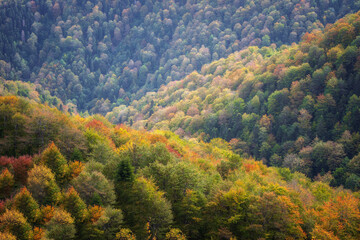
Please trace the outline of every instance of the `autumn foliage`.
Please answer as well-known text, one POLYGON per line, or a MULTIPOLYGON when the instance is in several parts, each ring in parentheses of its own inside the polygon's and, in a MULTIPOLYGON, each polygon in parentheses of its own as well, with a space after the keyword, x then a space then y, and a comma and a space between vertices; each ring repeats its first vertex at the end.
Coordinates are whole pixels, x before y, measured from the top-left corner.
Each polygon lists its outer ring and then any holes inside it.
MULTIPOLYGON (((53 142, 46 146, 39 155, 14 157, 0 157, 2 172, 0 176, 1 198, 0 227, 6 236, 14 235, 19 239, 50 237, 55 239, 88 237, 95 236, 99 239, 133 238, 182 239, 236 238, 256 239, 260 238, 299 239, 311 238, 326 239, 358 239, 360 213, 358 197, 347 190, 333 189, 325 182, 313 182, 302 174, 293 172, 285 168, 269 168, 264 164, 253 159, 239 156, 231 150, 236 146, 242 146, 242 142, 234 139, 229 143, 219 138, 213 139, 208 143, 194 139, 184 140, 170 131, 137 131, 123 125, 113 126, 105 118, 95 117, 86 118, 65 116, 64 120, 73 122, 74 131, 84 132, 86 149, 81 150, 75 149, 68 159, 62 152, 63 149, 53 142), (177 228, 171 228, 176 224, 177 228)), ((315 158, 331 167, 337 166, 345 151, 338 143, 317 141, 311 149, 306 148, 301 151, 301 156, 305 159, 315 158)), ((268 131, 274 127, 273 115, 265 115, 259 120, 262 129, 268 131)), ((305 129, 309 117, 303 112, 302 121, 305 129)), ((300 161, 297 157, 292 155, 285 158, 300 161)), ((356 168, 356 158, 350 163, 356 168)), ((318 177, 323 181, 329 181, 324 177, 318 177)), ((300 139, 297 144, 301 145, 304 140, 300 139)), ((36 109, 36 105, 29 105, 36 109)))
POLYGON ((346 7, 360 6, 350 1, 338 6, 338 1, 135 1, 65 2, 60 0, 55 2, 31 1, 26 5, 10 1, 0 1, 0 44, 5 49, 0 56, 13 64, 0 60, 0 240, 62 239, 150 239, 154 240, 219 239, 360 239, 360 121, 359 55, 360 12, 345 17, 321 31, 322 25, 336 19, 346 7), (35 85, 2 80, 2 76, 33 80, 35 85), (271 42, 284 43, 302 38, 302 43, 276 48, 271 42), (75 103, 81 109, 108 115, 77 114, 75 103), (67 103, 62 102, 35 84, 44 86, 67 103), (3 29, 9 30, 9 41, 4 42, 3 29), (13 33, 9 26, 17 28, 19 23, 24 30, 13 33), (153 88, 158 91, 145 93, 146 88, 153 88), (54 42, 45 40, 47 33, 54 42))

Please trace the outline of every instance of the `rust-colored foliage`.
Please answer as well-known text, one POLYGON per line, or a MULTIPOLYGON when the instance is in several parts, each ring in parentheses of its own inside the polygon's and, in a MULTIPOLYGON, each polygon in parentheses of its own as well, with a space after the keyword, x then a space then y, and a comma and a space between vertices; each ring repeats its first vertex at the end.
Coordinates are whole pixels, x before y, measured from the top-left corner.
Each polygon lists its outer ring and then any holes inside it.
POLYGON ((98 221, 101 216, 103 215, 105 210, 100 206, 94 205, 96 206, 92 206, 89 210, 89 218, 90 222, 94 223, 98 221))
POLYGON ((318 36, 314 33, 305 33, 303 37, 302 36, 302 41, 305 43, 312 43, 318 39, 318 36))
POLYGON ((33 240, 38 240, 43 239, 44 236, 45 238, 45 230, 42 228, 38 227, 34 227, 33 234, 34 234, 33 236, 33 240))
POLYGON ((80 175, 80 174, 83 170, 84 168, 84 164, 82 162, 78 161, 75 161, 69 164, 70 178, 73 179, 80 175))
POLYGON ((90 128, 94 129, 99 132, 105 134, 107 136, 108 136, 110 131, 108 127, 102 122, 96 119, 93 119, 85 125, 86 128, 90 128))
POLYGON ((170 145, 166 145, 167 150, 171 153, 175 155, 176 157, 180 158, 183 156, 181 154, 170 145))
POLYGON ((33 157, 26 155, 17 158, 11 157, 1 156, 0 159, 0 166, 5 167, 7 167, 13 170, 14 174, 15 180, 20 182, 22 184, 26 184, 28 170, 32 167, 33 163, 32 158, 33 157))
POLYGON ((356 35, 355 31, 355 27, 348 22, 345 21, 345 19, 340 19, 340 20, 335 23, 336 24, 328 25, 326 28, 326 32, 324 38, 323 43, 326 47, 333 46, 339 44, 339 43, 344 45, 345 46, 349 45, 356 35))
POLYGON ((281 79, 279 78, 282 78, 285 74, 286 69, 285 64, 280 64, 276 66, 274 70, 274 74, 277 78, 281 79))
POLYGON ((254 163, 244 163, 243 166, 244 167, 246 172, 250 172, 255 171, 260 169, 259 164, 258 166, 257 162, 252 162, 254 163))
POLYGON ((50 221, 54 214, 55 208, 52 206, 48 205, 43 207, 42 206, 41 213, 42 218, 41 223, 44 224, 45 224, 50 221))
POLYGON ((4 213, 6 208, 5 203, 6 202, 2 200, 1 202, 0 200, 0 214, 4 213))
POLYGON ((158 134, 150 134, 146 137, 148 137, 148 139, 152 145, 153 144, 159 142, 166 143, 167 141, 166 137, 158 134))
POLYGON ((322 209, 317 214, 321 228, 329 232, 338 236, 342 239, 360 239, 360 218, 359 199, 354 197, 351 195, 345 195, 343 196, 339 196, 334 199, 329 201, 325 203, 322 209))

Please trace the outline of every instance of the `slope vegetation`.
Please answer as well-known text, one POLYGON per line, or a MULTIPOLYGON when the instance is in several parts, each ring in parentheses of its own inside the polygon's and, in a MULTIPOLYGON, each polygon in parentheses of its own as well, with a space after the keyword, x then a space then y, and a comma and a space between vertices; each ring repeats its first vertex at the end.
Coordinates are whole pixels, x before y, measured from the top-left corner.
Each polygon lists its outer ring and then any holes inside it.
POLYGON ((149 132, 133 130, 124 126, 114 126, 100 116, 85 118, 77 116, 69 117, 55 109, 15 97, 0 97, 0 125, 7 124, 5 129, 0 129, 1 151, 9 156, 0 156, 0 236, 4 239, 40 239, 44 237, 56 239, 134 239, 134 234, 139 239, 192 239, 257 239, 261 238, 282 239, 359 239, 360 214, 358 193, 354 194, 347 190, 331 188, 325 181, 313 182, 299 172, 291 173, 289 169, 268 167, 257 161, 243 158, 231 151, 229 144, 218 138, 208 143, 182 140, 173 133, 164 131, 149 132), (33 141, 37 144, 23 146, 24 141, 33 141), (31 126, 44 132, 32 131, 24 126, 31 126), (38 117, 41 111, 47 118, 38 117))
POLYGON ((107 118, 114 122, 127 123, 137 128, 156 129, 168 129, 182 136, 195 137, 205 140, 220 137, 229 141, 236 152, 253 156, 264 161, 269 165, 286 167, 302 172, 311 177, 331 176, 333 185, 344 185, 349 188, 359 189, 360 185, 359 150, 360 136, 359 131, 360 107, 360 75, 359 71, 360 61, 360 12, 348 16, 327 27, 324 32, 318 31, 305 34, 300 44, 294 44, 276 49, 272 47, 251 47, 233 54, 228 57, 203 66, 201 72, 194 72, 179 81, 174 81, 154 92, 148 94, 128 107, 122 106, 115 108, 113 112, 107 114, 107 118))
POLYGON ((303 34, 314 29, 322 29, 327 23, 331 23, 348 13, 359 10, 360 5, 357 1, 341 0, 325 1, 301 0, 225 0, 213 1, 203 0, 199 1, 187 0, 167 1, 149 0, 133 1, 115 0, 67 1, 61 0, 47 1, 1 0, 0 6, 0 73, 6 80, 21 80, 39 84, 53 95, 59 98, 66 104, 70 101, 83 111, 88 110, 92 112, 105 114, 114 107, 141 96, 147 91, 159 88, 162 84, 181 79, 194 70, 200 70, 203 65, 219 59, 248 46, 268 46, 273 42, 279 46, 299 41, 303 34))

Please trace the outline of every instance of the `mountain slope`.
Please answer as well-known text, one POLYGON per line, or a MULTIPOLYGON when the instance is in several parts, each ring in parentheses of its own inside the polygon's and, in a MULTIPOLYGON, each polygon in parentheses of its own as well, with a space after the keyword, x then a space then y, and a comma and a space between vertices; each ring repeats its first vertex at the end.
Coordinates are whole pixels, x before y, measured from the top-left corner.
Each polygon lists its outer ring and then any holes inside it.
POLYGON ((240 153, 251 155, 273 166, 285 166, 313 177, 331 172, 335 178, 332 183, 355 189, 360 187, 360 173, 357 165, 360 148, 359 122, 360 112, 359 105, 360 87, 359 82, 360 12, 348 16, 327 27, 324 32, 318 31, 305 34, 301 43, 276 49, 272 47, 251 47, 209 64, 203 66, 200 73, 194 72, 181 80, 172 82, 160 88, 158 92, 149 93, 138 101, 134 101, 129 107, 123 106, 115 108, 113 112, 107 114, 107 118, 114 122, 127 123, 137 128, 156 129, 168 129, 184 136, 194 136, 204 140, 220 137, 230 141, 234 149, 240 153))
POLYGON ((23 146, 22 141, 35 141, 34 148, 16 148, 17 151, 6 151, 7 156, 0 156, 0 237, 7 239, 39 239, 43 237, 58 239, 133 239, 132 231, 138 239, 184 239, 184 235, 189 239, 253 239, 266 238, 283 239, 287 238, 304 239, 359 239, 360 214, 358 193, 353 193, 348 190, 331 188, 326 182, 312 182, 301 173, 291 173, 289 169, 268 167, 257 161, 240 157, 232 152, 228 143, 220 139, 214 139, 209 143, 183 140, 171 132, 161 131, 154 132, 136 131, 124 126, 114 126, 98 115, 86 118, 65 115, 57 110, 13 96, 0 97, 0 126, 7 124, 6 129, 0 128, 1 151, 11 148, 14 144, 3 144, 12 139, 17 139, 17 146, 23 146), (30 131, 23 131, 25 126, 32 126, 43 130, 43 135, 30 131), (46 126, 39 120, 39 112, 46 114, 46 126))
POLYGON ((327 1, 300 0, 292 1, 255 0, 203 1, 159 1, 155 0, 127 1, 118 0, 112 1, 45 1, 1 0, 0 5, 0 44, 1 74, 5 79, 28 81, 39 84, 53 95, 59 98, 66 104, 70 101, 83 111, 88 110, 92 112, 105 114, 114 107, 140 97, 150 90, 157 90, 162 84, 181 79, 194 70, 200 70, 203 65, 219 59, 250 45, 265 46, 275 43, 279 46, 298 41, 305 32, 323 28, 327 23, 331 23, 348 13, 359 10, 360 4, 356 1, 343 0, 327 1))

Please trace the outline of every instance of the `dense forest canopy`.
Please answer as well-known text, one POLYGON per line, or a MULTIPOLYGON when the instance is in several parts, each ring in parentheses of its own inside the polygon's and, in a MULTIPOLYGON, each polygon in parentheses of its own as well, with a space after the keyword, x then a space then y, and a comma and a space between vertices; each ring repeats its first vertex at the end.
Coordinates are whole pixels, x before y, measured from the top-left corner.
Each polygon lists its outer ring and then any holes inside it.
POLYGON ((360 154, 360 71, 360 12, 346 16, 332 25, 328 25, 324 31, 315 30, 311 33, 306 33, 300 43, 289 46, 283 46, 279 49, 272 47, 250 47, 235 53, 226 58, 204 65, 199 73, 194 72, 179 81, 174 81, 162 87, 156 92, 147 93, 144 97, 128 106, 122 105, 107 114, 107 118, 114 122, 125 122, 137 128, 170 130, 184 137, 197 137, 205 141, 219 137, 228 140, 236 152, 261 159, 269 165, 287 167, 295 171, 300 171, 310 177, 319 177, 331 172, 332 184, 337 186, 342 185, 355 190, 360 190, 360 172, 358 166, 360 154))
POLYGON ((266 167, 262 162, 240 156, 231 151, 231 145, 222 139, 214 139, 207 143, 193 139, 189 142, 168 131, 156 131, 152 133, 134 130, 123 125, 115 126, 99 115, 83 118, 77 115, 70 117, 53 108, 14 96, 0 97, 0 126, 6 126, 0 129, 1 148, 0 171, 0 239, 38 239, 136 239, 196 239, 360 239, 360 205, 359 194, 340 188, 335 189, 330 187, 326 178, 314 183, 302 173, 292 172, 287 168, 266 167))
POLYGON ((105 114, 114 107, 123 104, 129 104, 131 100, 141 97, 148 91, 158 89, 162 84, 181 79, 194 70, 200 70, 203 65, 219 59, 248 46, 268 46, 273 43, 279 46, 299 41, 304 34, 315 29, 323 29, 326 24, 331 23, 348 13, 360 10, 360 2, 347 0, 225 0, 211 1, 207 0, 197 1, 190 0, 168 1, 144 0, 126 1, 120 0, 106 1, 102 0, 82 1, 50 0, 46 1, 2 0, 0 4, 0 76, 8 80, 21 80, 39 84, 53 95, 59 98, 66 104, 70 102, 75 105, 82 111, 105 114))
POLYGON ((262 239, 288 239, 351 240, 360 239, 360 13, 360 1, 340 0, 173 0, 167 1, 145 0, 138 1, 54 0, 0 0, 0 240, 92 239, 97 240, 152 239, 166 240, 205 239, 221 240, 262 239))

